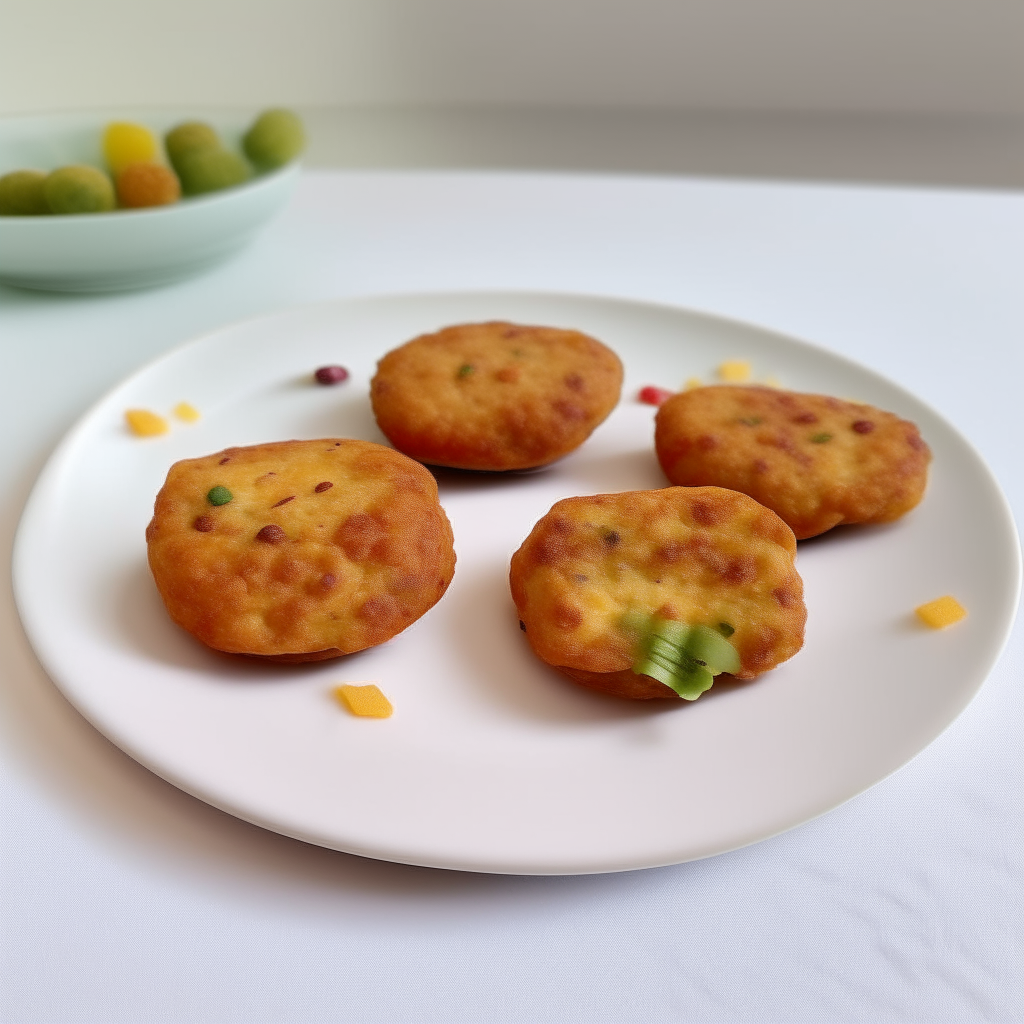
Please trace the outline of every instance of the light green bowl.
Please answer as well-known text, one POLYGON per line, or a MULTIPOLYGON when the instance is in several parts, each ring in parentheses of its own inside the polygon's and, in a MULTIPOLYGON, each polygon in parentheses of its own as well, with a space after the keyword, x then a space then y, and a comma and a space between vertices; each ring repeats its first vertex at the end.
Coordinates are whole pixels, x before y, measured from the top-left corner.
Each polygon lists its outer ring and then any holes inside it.
MULTIPOLYGON (((300 165, 296 162, 237 187, 180 201, 172 206, 94 214, 23 217, 0 216, 0 282, 33 289, 84 292, 128 290, 162 284, 195 274, 239 251, 283 208, 297 181, 300 165)), ((161 137, 167 129, 185 120, 204 120, 215 126, 227 146, 240 150, 240 138, 256 114, 218 116, 192 110, 122 110, 0 118, 0 175, 24 167, 48 171, 67 164, 88 163, 103 167, 101 141, 104 128, 112 121, 130 121, 144 124, 161 137)))

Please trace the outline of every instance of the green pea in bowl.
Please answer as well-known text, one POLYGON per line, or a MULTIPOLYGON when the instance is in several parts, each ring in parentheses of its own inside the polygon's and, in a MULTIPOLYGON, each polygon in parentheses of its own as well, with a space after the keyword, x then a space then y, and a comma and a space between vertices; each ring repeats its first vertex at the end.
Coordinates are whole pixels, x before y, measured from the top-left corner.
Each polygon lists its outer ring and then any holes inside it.
MULTIPOLYGON (((73 215, 0 216, 0 283, 41 290, 81 292, 121 291, 158 285, 195 274, 227 258, 245 246, 284 207, 297 181, 300 163, 294 161, 268 173, 257 174, 241 185, 183 199, 172 205, 73 215)), ((125 121, 145 125, 161 140, 168 129, 187 120, 203 120, 214 126, 226 147, 241 153, 241 138, 257 114, 215 114, 193 110, 119 110, 0 118, 0 175, 23 168, 50 171, 73 163, 104 167, 101 137, 110 122, 125 121)))

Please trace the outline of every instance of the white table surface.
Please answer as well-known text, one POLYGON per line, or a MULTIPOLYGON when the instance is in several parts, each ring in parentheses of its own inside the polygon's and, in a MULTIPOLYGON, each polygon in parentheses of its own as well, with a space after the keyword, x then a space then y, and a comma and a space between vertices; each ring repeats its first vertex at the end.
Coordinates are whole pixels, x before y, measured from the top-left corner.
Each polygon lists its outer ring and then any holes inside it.
MULTIPOLYGON (((1024 1015, 1020 933, 1024 864, 1020 841, 1024 640, 1020 626, 976 700, 939 739, 895 775, 820 819, 744 850, 675 867, 608 876, 532 878, 469 875, 371 862, 294 842, 232 818, 173 789, 122 754, 77 716, 37 665, 4 586, 0 612, 4 979, 0 1015, 5 1022, 58 1022, 747 1021, 1016 1021, 1024 1015)), ((649 299, 723 313, 806 338, 876 368, 932 404, 974 443, 1001 482, 1018 522, 1024 520, 1021 389, 1024 378, 1024 195, 544 174, 315 172, 306 175, 290 208, 247 252, 205 276, 163 289, 124 295, 79 297, 0 290, 2 531, 7 550, 33 479, 59 438, 102 393, 139 364, 200 332, 291 304, 369 293, 484 288, 561 290, 649 299)))

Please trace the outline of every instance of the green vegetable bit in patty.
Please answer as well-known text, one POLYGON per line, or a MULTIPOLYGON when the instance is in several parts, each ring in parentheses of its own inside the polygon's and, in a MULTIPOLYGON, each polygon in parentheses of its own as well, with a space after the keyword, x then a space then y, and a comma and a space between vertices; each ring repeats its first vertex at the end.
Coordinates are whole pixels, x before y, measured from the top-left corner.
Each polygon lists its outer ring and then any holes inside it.
POLYGON ((217 485, 210 489, 206 496, 208 501, 211 505, 218 506, 224 505, 228 503, 233 499, 233 495, 228 488, 222 485, 217 485))
POLYGON ((740 661, 737 651, 719 630, 703 625, 691 625, 653 618, 639 645, 639 653, 632 667, 634 673, 651 677, 668 686, 686 700, 694 700, 712 686, 715 675, 739 670, 740 661))

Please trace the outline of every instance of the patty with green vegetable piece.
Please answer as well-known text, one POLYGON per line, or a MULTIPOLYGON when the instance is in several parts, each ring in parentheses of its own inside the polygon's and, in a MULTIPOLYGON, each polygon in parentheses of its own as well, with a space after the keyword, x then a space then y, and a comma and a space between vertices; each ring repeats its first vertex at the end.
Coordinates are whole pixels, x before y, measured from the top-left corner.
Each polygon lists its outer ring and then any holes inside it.
POLYGON ((713 485, 742 491, 777 513, 800 539, 816 536, 840 524, 893 522, 914 507, 923 498, 931 454, 915 424, 873 406, 828 396, 779 390, 767 387, 718 385, 677 393, 660 406, 655 420, 655 448, 663 470, 673 484, 689 486, 713 485))
POLYGON ((537 524, 511 560, 510 587, 523 630, 534 652, 545 662, 584 686, 633 699, 696 699, 722 673, 749 680, 777 666, 801 650, 806 618, 802 581, 795 567, 796 538, 780 517, 744 494, 718 487, 672 488, 568 498, 557 502, 537 524))

